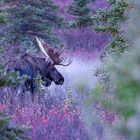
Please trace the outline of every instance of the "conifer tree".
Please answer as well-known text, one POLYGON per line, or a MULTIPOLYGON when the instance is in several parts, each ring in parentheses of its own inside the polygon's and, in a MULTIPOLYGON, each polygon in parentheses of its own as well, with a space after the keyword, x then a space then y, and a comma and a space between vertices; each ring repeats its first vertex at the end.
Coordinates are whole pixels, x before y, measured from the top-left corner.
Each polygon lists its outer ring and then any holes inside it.
POLYGON ((69 13, 72 15, 76 16, 75 21, 76 27, 82 27, 80 26, 87 27, 91 27, 93 30, 94 31, 98 32, 107 33, 110 35, 110 38, 108 46, 106 50, 109 51, 116 51, 122 52, 128 47, 126 44, 127 41, 126 40, 122 35, 123 31, 121 27, 121 26, 124 22, 125 24, 126 18, 127 20, 125 12, 126 13, 128 6, 127 1, 125 0, 108 0, 109 6, 108 8, 101 8, 95 12, 93 13, 88 6, 89 3, 90 5, 91 0, 75 0, 73 4, 69 7, 69 13))
POLYGON ((37 36, 45 40, 52 45, 54 45, 57 40, 56 36, 53 33, 54 30, 61 27, 62 22, 63 18, 58 14, 58 7, 54 5, 53 1, 51 0, 17 0, 4 0, 5 9, 6 13, 5 15, 6 23, 6 27, 4 31, 0 34, 0 39, 1 37, 0 43, 2 46, 5 45, 20 45, 28 47, 33 46, 34 46, 34 36, 37 36))
POLYGON ((124 30, 122 28, 122 24, 124 24, 126 22, 127 18, 126 13, 128 6, 128 4, 126 0, 109 0, 109 8, 105 9, 99 9, 97 13, 92 17, 93 21, 93 27, 96 32, 101 32, 108 33, 110 34, 110 38, 109 43, 107 49, 108 50, 115 51, 124 52, 124 50, 128 47, 126 42, 127 42, 123 34, 124 32, 124 30))
POLYGON ((90 9, 88 8, 88 4, 93 0, 73 0, 75 1, 71 4, 73 5, 70 5, 68 9, 68 13, 73 16, 74 16, 74 21, 72 22, 72 26, 75 27, 81 27, 79 28, 84 27, 91 25, 91 20, 90 15, 91 17, 90 9))
POLYGON ((8 117, 2 113, 0 111, 0 140, 29 140, 29 137, 26 136, 25 133, 28 128, 23 127, 19 127, 15 126, 11 123, 11 119, 12 118, 8 117))

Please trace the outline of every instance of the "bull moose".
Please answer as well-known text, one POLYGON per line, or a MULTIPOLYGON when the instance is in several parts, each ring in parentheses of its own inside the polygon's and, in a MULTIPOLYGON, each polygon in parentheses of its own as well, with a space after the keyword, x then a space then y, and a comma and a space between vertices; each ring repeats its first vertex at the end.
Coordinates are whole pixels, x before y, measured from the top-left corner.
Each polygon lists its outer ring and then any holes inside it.
POLYGON ((25 75, 29 76, 28 77, 24 83, 24 85, 25 89, 29 88, 32 94, 35 90, 35 80, 38 73, 41 75, 41 79, 43 80, 44 86, 46 86, 46 87, 51 85, 52 81, 57 85, 62 85, 64 81, 64 77, 59 73, 55 66, 56 65, 68 66, 72 62, 71 59, 69 60, 67 64, 64 64, 62 63, 64 59, 61 55, 62 51, 63 53, 64 47, 63 49, 59 51, 52 48, 48 47, 48 45, 45 45, 45 48, 38 37, 36 37, 36 40, 39 47, 45 56, 45 58, 43 58, 28 54, 23 55, 23 56, 16 60, 12 60, 7 63, 6 66, 6 72, 13 71, 18 71, 20 75, 20 76, 25 75))

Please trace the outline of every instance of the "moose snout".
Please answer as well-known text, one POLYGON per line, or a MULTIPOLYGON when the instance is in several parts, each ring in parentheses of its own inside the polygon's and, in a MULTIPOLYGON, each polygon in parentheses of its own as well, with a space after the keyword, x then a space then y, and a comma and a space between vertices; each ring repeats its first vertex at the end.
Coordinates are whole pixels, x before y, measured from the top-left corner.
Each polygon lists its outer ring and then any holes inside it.
POLYGON ((64 80, 63 76, 62 78, 58 78, 60 79, 54 83, 58 85, 63 85, 64 81, 64 80))
POLYGON ((63 85, 64 81, 64 79, 63 77, 60 81, 60 85, 63 85))

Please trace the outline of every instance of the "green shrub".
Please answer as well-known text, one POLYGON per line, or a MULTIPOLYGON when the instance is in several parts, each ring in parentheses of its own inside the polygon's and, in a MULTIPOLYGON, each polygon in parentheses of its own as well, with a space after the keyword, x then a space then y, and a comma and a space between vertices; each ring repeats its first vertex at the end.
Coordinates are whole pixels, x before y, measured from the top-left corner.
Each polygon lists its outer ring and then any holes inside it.
POLYGON ((12 118, 8 117, 2 113, 0 111, 0 140, 27 140, 30 138, 26 136, 25 133, 29 128, 25 127, 18 127, 13 125, 11 121, 11 119, 12 118))
POLYGON ((0 15, 0 24, 5 23, 5 19, 3 15, 0 15))

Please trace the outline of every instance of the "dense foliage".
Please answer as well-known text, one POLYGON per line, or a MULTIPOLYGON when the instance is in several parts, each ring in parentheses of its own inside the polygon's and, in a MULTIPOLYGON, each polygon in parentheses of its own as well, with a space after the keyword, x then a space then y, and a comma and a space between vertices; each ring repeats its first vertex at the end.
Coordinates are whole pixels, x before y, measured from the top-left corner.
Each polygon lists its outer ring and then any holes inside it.
MULTIPOLYGON (((123 136, 124 139, 131 140, 136 140, 140 139, 139 131, 140 133, 139 123, 140 123, 138 119, 139 117, 139 92, 140 88, 139 81, 139 58, 140 54, 139 43, 139 25, 136 24, 139 22, 139 8, 140 4, 139 1, 135 0, 133 3, 133 7, 131 2, 129 3, 129 7, 131 7, 130 11, 128 12, 129 18, 128 22, 124 23, 126 25, 122 26, 122 24, 115 26, 116 27, 121 27, 125 32, 125 37, 123 33, 122 36, 123 37, 127 38, 127 42, 121 43, 125 45, 126 47, 128 42, 131 48, 127 49, 128 48, 124 47, 118 42, 115 43, 115 48, 119 48, 122 47, 121 50, 123 50, 124 54, 116 53, 119 54, 114 56, 114 53, 110 52, 108 52, 98 72, 98 77, 101 76, 100 82, 101 83, 97 85, 95 92, 95 94, 99 93, 99 95, 96 99, 105 107, 107 107, 114 111, 118 113, 119 117, 118 123, 116 124, 114 128, 115 128, 113 132, 118 132, 110 134, 110 139, 114 138, 115 135, 116 138, 118 134, 122 136, 123 136), (102 96, 106 96, 103 99, 102 96), (133 19, 133 22, 130 21, 133 19)), ((120 15, 120 19, 125 19, 121 13, 120 15)), ((101 32, 103 26, 101 26, 101 32)), ((122 7, 123 11, 125 8, 122 7)), ((111 7, 114 8, 114 6, 111 7)), ((103 31, 105 31, 104 28, 103 31)), ((125 6, 127 5, 126 3, 125 6)))
POLYGON ((30 0, 24 1, 23 0, 19 1, 10 1, 4 0, 4 2, 0 5, 3 9, 3 11, 5 19, 5 26, 4 30, 0 34, 1 38, 0 42, 1 46, 12 45, 20 45, 24 47, 23 49, 31 49, 33 46, 32 50, 33 52, 34 44, 34 36, 37 36, 41 38, 46 40, 49 44, 54 45, 56 41, 58 41, 56 36, 54 34, 54 30, 61 27, 63 18, 61 16, 58 12, 58 7, 54 5, 53 1, 52 0, 34 1, 30 0))
POLYGON ((91 17, 91 12, 88 6, 88 4, 93 0, 74 0, 74 3, 73 1, 72 5, 69 6, 68 12, 69 14, 74 16, 74 19, 72 23, 71 24, 72 27, 78 27, 82 28, 80 27, 85 27, 91 24, 91 19, 90 15, 91 17))
POLYGON ((19 140, 19 139, 23 140, 27 140, 29 139, 25 134, 25 133, 27 129, 28 128, 22 127, 18 127, 13 124, 12 125, 11 118, 6 116, 2 113, 0 113, 0 139, 3 140, 19 140))
POLYGON ((127 19, 126 12, 128 5, 126 1, 127 0, 109 0, 108 2, 109 6, 105 8, 101 8, 96 11, 96 12, 88 6, 91 2, 94 3, 94 1, 89 0, 85 1, 81 0, 75 0, 71 6, 69 8, 69 13, 74 16, 74 20, 73 24, 75 24, 75 27, 90 27, 95 31, 97 32, 108 33, 110 37, 108 47, 107 46, 108 51, 116 51, 123 52, 126 47, 127 47, 126 42, 126 40, 122 33, 123 33, 122 25, 126 20, 127 19))
POLYGON ((122 26, 123 26, 122 24, 126 21, 127 17, 126 16, 126 12, 128 5, 126 1, 124 0, 109 0, 109 8, 105 9, 99 9, 96 15, 92 17, 95 22, 94 27, 95 31, 100 32, 105 32, 111 34, 109 42, 108 48, 110 48, 110 50, 114 51, 125 52, 123 51, 127 48, 126 41, 126 40, 123 34, 124 30, 122 26))
MULTIPOLYGON (((134 0, 133 7, 131 1, 121 0, 108 0, 107 4, 108 5, 100 9, 96 8, 96 12, 92 6, 98 1, 90 0, 73 0, 68 7, 68 13, 73 16, 68 21, 71 26, 61 32, 55 30, 58 36, 60 36, 69 47, 73 47, 73 50, 79 49, 79 52, 75 52, 76 57, 80 57, 81 60, 75 60, 69 68, 68 70, 64 69, 62 71, 66 78, 65 86, 55 88, 54 85, 49 89, 40 89, 41 77, 37 77, 36 84, 39 90, 37 92, 34 97, 34 101, 31 99, 30 92, 25 92, 24 95, 14 89, 11 94, 11 88, 5 88, 0 91, 0 99, 1 111, 4 107, 4 112, 14 116, 13 123, 20 125, 29 125, 33 127, 27 134, 33 139, 42 140, 47 139, 51 140, 58 139, 76 139, 87 140, 95 138, 96 139, 115 139, 140 140, 140 123, 139 119, 140 115, 140 98, 139 94, 140 88, 140 75, 139 71, 140 67, 140 46, 139 48, 140 40, 139 22, 140 16, 140 4, 139 0, 134 0), (95 51, 95 48, 105 48, 105 54, 94 74, 97 78, 93 77, 93 67, 95 60, 90 63, 89 57, 87 57, 88 61, 83 61, 83 52, 90 52, 95 51), (106 44, 106 40, 108 40, 108 45, 106 44)), ((0 13, 0 23, 7 25, 4 31, 10 30, 6 32, 1 32, 2 36, 1 44, 5 39, 6 43, 17 45, 22 45, 28 47, 33 45, 34 36, 36 35, 46 40, 50 43, 54 44, 52 37, 53 37, 53 30, 62 27, 62 18, 60 17, 56 6, 54 6, 51 0, 37 1, 22 1, 14 3, 9 0, 2 0, 5 2, 3 6, 7 6, 6 10, 0 13), (13 17, 10 24, 9 16, 13 17), (11 38, 11 33, 16 33, 11 38), (8 38, 14 39, 6 41, 8 38)), ((7 85, 17 82, 20 82, 20 77, 18 80, 18 74, 6 75, 8 76, 3 75, 3 68, 1 67, 0 72, 2 76, 0 79, 0 86, 7 85), (17 80, 14 79, 16 76, 17 80)))
MULTIPOLYGON (((113 110, 119 114, 119 123, 115 126, 115 130, 119 130, 119 134, 123 136, 127 139, 133 140, 134 139, 138 140, 140 138, 139 133, 140 132, 138 119, 139 115, 139 92, 140 88, 139 83, 139 53, 139 25, 135 23, 139 21, 139 5, 140 3, 136 0, 134 2, 133 9, 127 13, 128 7, 131 8, 133 3, 128 3, 124 0, 109 0, 109 8, 103 9, 99 9, 96 14, 91 17, 92 21, 92 25, 87 22, 86 26, 90 26, 97 32, 104 32, 110 34, 109 43, 106 49, 104 59, 101 66, 96 72, 99 82, 93 93, 89 101, 90 105, 95 102, 102 105, 102 109, 108 108, 109 110, 113 110), (127 16, 129 16, 130 20, 127 24, 127 16), (132 18, 134 22, 131 22, 132 18), (128 46, 132 47, 128 49, 128 46), (116 51, 118 53, 112 53, 116 51)), ((116 138, 115 133, 111 134, 108 139, 116 138)), ((80 17, 80 13, 79 15, 75 8, 74 14, 78 16, 80 17)), ((79 23, 79 27, 81 26, 79 23)))
MULTIPOLYGON (((2 111, 1 113, 0 111, 0 138, 2 140, 19 140, 19 139, 23 140, 27 140, 30 138, 26 135, 26 131, 30 128, 27 127, 24 127, 16 126, 13 122, 12 118, 8 116, 3 113, 2 113, 5 106, 6 105, 1 104, 0 106, 0 110, 1 112, 2 111)), ((0 90, 1 88, 1 87, 9 85, 9 86, 17 84, 24 78, 20 77, 18 73, 15 73, 13 72, 6 75, 3 75, 3 67, 0 67, 0 90)))
POLYGON ((140 122, 138 118, 139 118, 139 93, 140 89, 139 80, 139 74, 140 76, 139 69, 140 66, 139 61, 140 56, 139 35, 140 37, 139 30, 139 25, 136 24, 139 22, 140 13, 139 15, 140 9, 139 11, 140 6, 140 2, 136 0, 133 3, 133 7, 129 13, 129 16, 131 20, 133 17, 133 22, 129 21, 128 22, 127 26, 128 26, 127 36, 128 38, 131 42, 132 49, 124 54, 124 57, 122 61, 118 63, 110 65, 112 66, 112 75, 113 79, 115 78, 116 83, 118 91, 118 100, 115 107, 119 112, 124 119, 121 123, 119 127, 121 128, 121 132, 126 138, 131 140, 135 139, 136 140, 140 139, 140 128, 139 126, 140 122), (132 27, 136 26, 135 27, 135 28, 132 27))

